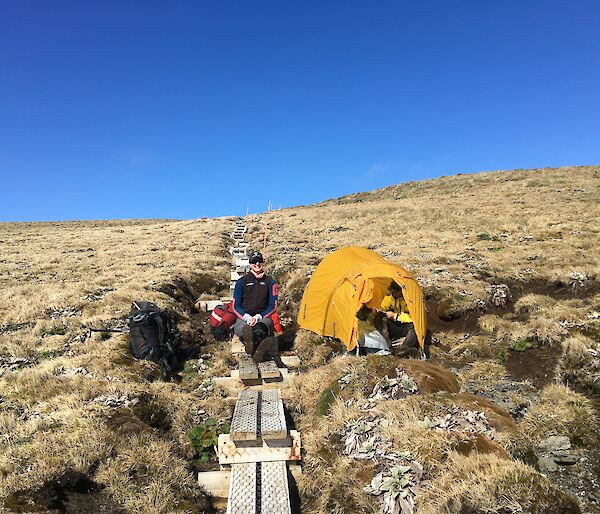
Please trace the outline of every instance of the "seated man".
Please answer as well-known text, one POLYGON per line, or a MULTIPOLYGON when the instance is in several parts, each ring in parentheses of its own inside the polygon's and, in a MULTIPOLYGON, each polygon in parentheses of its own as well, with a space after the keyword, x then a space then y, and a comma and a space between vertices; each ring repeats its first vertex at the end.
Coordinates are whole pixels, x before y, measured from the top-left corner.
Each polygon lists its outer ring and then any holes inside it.
POLYGON ((381 305, 380 310, 384 312, 386 317, 385 320, 387 325, 389 338, 394 342, 405 336, 405 340, 402 346, 404 348, 417 348, 418 342, 412 319, 408 311, 407 305, 402 294, 401 287, 393 281, 389 287, 389 294, 383 298, 381 305))
POLYGON ((277 338, 267 337, 273 335, 274 324, 271 317, 276 310, 278 295, 278 286, 273 278, 265 274, 263 267, 264 259, 260 252, 255 252, 249 257, 250 272, 237 280, 234 291, 233 307, 238 318, 233 326, 234 333, 241 338, 247 353, 253 356, 256 362, 260 362, 267 356, 276 352, 277 338), (269 345, 262 345, 261 352, 256 351, 264 338, 269 339, 269 345), (268 346, 267 350, 263 349, 268 346))

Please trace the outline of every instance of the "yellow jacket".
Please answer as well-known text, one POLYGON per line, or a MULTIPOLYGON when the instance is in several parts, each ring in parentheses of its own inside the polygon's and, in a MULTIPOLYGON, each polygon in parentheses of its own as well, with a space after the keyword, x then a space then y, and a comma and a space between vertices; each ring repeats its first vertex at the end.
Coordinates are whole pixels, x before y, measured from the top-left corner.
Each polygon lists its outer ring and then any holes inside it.
POLYGON ((393 311, 395 314, 392 320, 397 322, 404 323, 412 323, 413 321, 408 311, 407 304, 402 296, 396 299, 390 294, 384 297, 381 304, 381 310, 385 312, 388 311, 393 311))

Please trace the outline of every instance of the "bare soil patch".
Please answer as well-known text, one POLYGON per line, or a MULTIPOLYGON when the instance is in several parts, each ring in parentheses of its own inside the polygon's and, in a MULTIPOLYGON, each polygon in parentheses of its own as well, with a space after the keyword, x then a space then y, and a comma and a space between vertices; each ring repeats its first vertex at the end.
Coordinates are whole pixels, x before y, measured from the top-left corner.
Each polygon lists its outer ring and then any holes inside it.
POLYGON ((511 377, 518 381, 522 381, 527 380, 535 386, 540 389, 554 380, 555 374, 556 366, 561 356, 561 349, 549 345, 543 346, 536 346, 520 352, 512 350, 508 352, 506 360, 504 364, 511 377))

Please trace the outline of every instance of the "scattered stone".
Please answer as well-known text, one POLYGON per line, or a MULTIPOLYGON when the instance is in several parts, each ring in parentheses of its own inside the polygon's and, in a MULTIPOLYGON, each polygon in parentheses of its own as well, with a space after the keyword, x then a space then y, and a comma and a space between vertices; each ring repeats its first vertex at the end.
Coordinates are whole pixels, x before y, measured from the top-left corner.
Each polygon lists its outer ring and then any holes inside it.
POLYGON ((104 286, 86 295, 81 298, 82 300, 93 301, 98 301, 111 291, 115 291, 115 288, 108 286, 104 286))
POLYGON ((116 395, 102 395, 95 398, 92 401, 106 407, 114 408, 127 407, 132 406, 138 403, 137 398, 129 399, 126 394, 118 396, 116 395))
POLYGON ((32 358, 8 357, 0 357, 0 378, 5 372, 9 371, 13 372, 21 368, 28 367, 36 364, 36 359, 32 358))
POLYGON ((485 287, 485 291, 487 294, 489 303, 490 303, 497 307, 505 307, 512 297, 509 289, 507 285, 503 284, 497 285, 492 285, 485 287))
POLYGON ((71 306, 68 306, 60 308, 51 308, 46 310, 46 315, 50 317, 50 319, 57 319, 71 317, 81 316, 82 314, 81 309, 71 306))
POLYGON ((565 465, 571 465, 577 463, 579 459, 578 457, 569 452, 565 452, 561 454, 554 454, 552 457, 555 463, 565 465))
POLYGON ((59 366, 55 371, 57 376, 61 377, 70 378, 79 375, 89 376, 93 378, 94 374, 85 368, 83 367, 66 368, 59 366))
POLYGON ((503 378, 493 382, 485 380, 472 380, 467 382, 463 387, 464 391, 478 396, 482 396, 509 413, 513 418, 518 419, 522 418, 530 407, 538 402, 539 396, 539 392, 529 385, 525 383, 503 378))
POLYGON ((550 453, 564 450, 569 450, 571 447, 571 443, 569 437, 565 436, 550 436, 539 444, 538 447, 539 451, 550 452, 550 453))
POLYGON ((538 457, 538 466, 540 470, 542 473, 553 472, 557 470, 558 468, 557 464, 555 462, 552 458, 546 457, 538 457))

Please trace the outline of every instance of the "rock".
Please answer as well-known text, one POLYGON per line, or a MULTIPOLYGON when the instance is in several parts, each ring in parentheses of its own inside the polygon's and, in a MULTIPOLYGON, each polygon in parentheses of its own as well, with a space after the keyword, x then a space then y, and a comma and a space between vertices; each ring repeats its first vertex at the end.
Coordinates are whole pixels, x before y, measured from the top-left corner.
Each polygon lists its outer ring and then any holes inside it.
POLYGON ((553 459, 546 457, 539 457, 538 460, 538 466, 541 472, 543 473, 556 471, 558 469, 558 465, 555 463, 553 459))
POLYGON ((570 439, 566 436, 550 436, 539 444, 538 447, 540 450, 548 452, 557 452, 563 450, 569 450, 571 447, 570 439))
POLYGON ((570 465, 574 464, 579 460, 578 457, 569 453, 566 453, 558 455, 553 455, 552 459, 553 459, 556 463, 564 465, 570 465))

